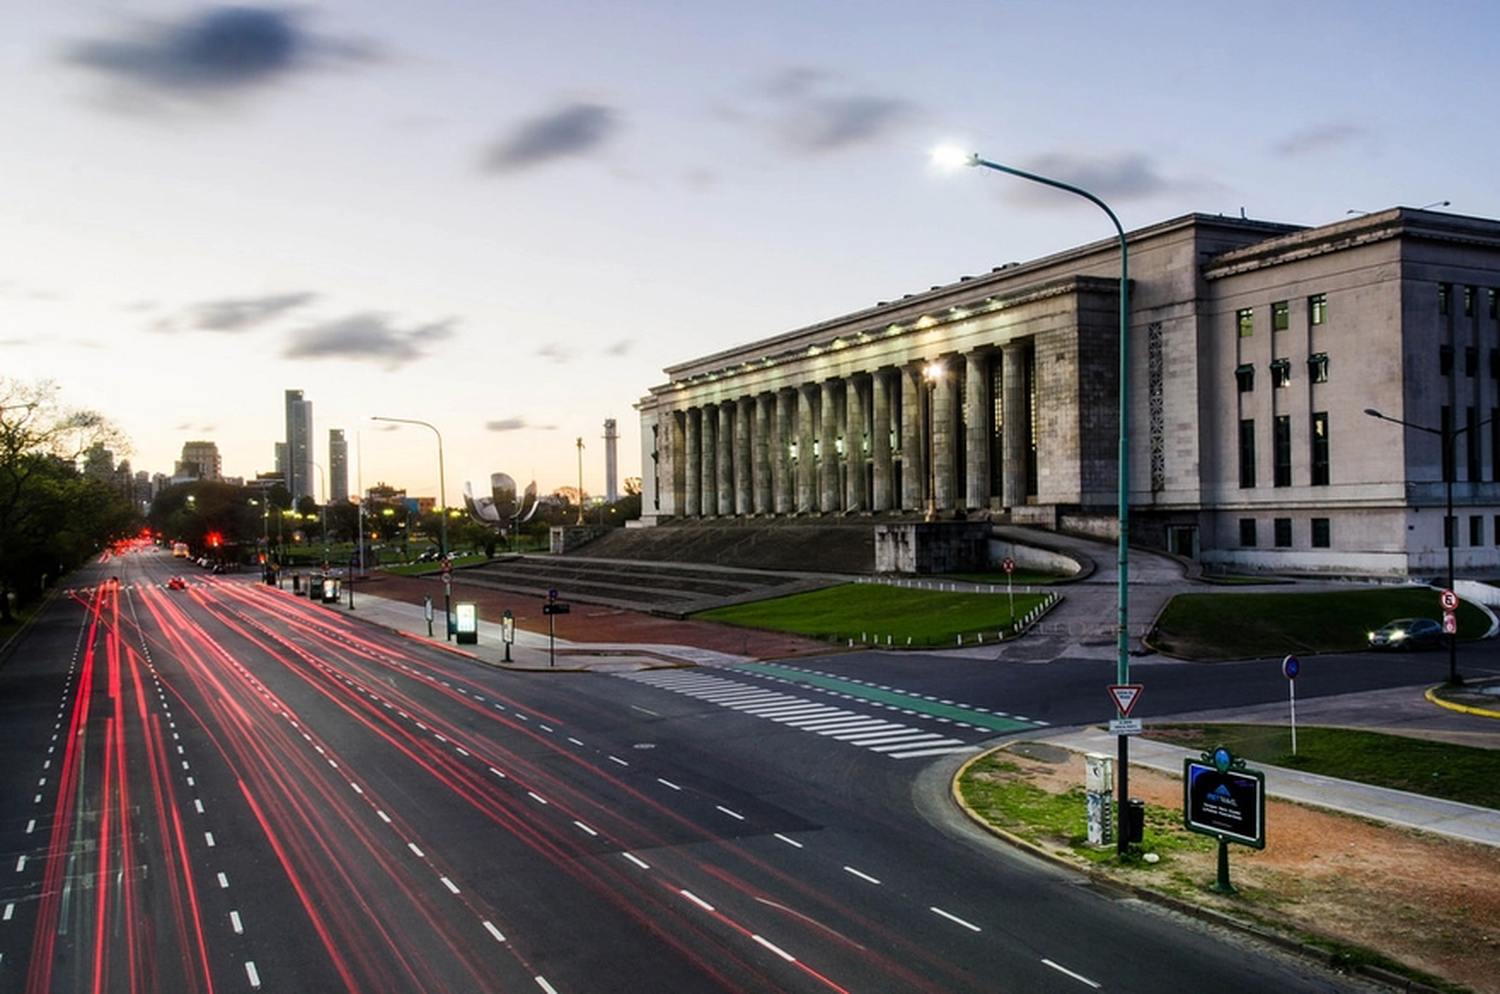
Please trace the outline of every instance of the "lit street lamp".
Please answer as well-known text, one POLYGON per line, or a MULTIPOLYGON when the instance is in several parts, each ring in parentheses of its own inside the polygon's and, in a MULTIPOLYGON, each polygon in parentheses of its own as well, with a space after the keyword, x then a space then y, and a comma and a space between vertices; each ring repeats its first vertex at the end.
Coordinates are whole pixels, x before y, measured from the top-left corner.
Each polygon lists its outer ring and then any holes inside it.
MULTIPOLYGON (((1456 474, 1455 443, 1457 436, 1469 430, 1490 423, 1491 419, 1457 428, 1446 422, 1439 428, 1422 425, 1385 415, 1377 410, 1368 408, 1363 411, 1368 416, 1393 423, 1406 428, 1438 436, 1441 443, 1441 471, 1445 486, 1446 506, 1443 529, 1447 560, 1447 577, 1446 590, 1454 591, 1455 575, 1455 548, 1457 540, 1457 524, 1453 510, 1453 479, 1456 474)), ((1457 633, 1455 624, 1453 631, 1447 632, 1449 655, 1449 684, 1457 686, 1463 683, 1456 666, 1457 633)))
MULTIPOLYGON (((1119 368, 1118 401, 1119 413, 1117 513, 1118 521, 1117 632, 1117 681, 1121 686, 1129 683, 1128 598, 1129 462, 1129 290, 1128 247, 1125 232, 1114 212, 1098 197, 1076 186, 984 159, 977 155, 938 149, 933 159, 945 164, 958 164, 991 169, 1068 192, 1087 199, 1105 212, 1116 229, 1120 251, 1120 272, 1118 298, 1118 338, 1119 368)), ((1128 795, 1128 735, 1122 734, 1118 736, 1118 852, 1123 855, 1127 850, 1125 824, 1128 795)))
MULTIPOLYGON (((441 560, 447 569, 448 557, 448 539, 447 508, 445 490, 445 475, 442 437, 440 431, 432 424, 422 420, 376 416, 372 416, 371 421, 418 425, 433 431, 437 439, 438 451, 439 485, 439 502, 441 506, 440 544, 441 560)), ((452 636, 450 583, 444 581, 445 619, 445 630, 450 641, 452 636)))

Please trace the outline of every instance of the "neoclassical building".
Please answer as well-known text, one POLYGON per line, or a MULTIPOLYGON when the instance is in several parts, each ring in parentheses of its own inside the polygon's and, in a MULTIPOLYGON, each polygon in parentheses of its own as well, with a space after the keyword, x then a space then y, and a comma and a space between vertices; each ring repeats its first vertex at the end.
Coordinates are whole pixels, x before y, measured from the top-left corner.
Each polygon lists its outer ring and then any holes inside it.
MULTIPOLYGON (((1397 207, 1313 228, 1197 213, 1130 232, 1129 492, 1132 542, 1236 568, 1406 574, 1440 572, 1446 565, 1445 533, 1455 536, 1458 569, 1475 574, 1500 567, 1500 222, 1397 207), (1450 485, 1456 513, 1444 526, 1450 485)), ((1118 240, 1111 239, 991 272, 670 367, 667 380, 640 401, 644 522, 737 516, 912 515, 994 520, 1115 536, 1118 462, 1118 240)))

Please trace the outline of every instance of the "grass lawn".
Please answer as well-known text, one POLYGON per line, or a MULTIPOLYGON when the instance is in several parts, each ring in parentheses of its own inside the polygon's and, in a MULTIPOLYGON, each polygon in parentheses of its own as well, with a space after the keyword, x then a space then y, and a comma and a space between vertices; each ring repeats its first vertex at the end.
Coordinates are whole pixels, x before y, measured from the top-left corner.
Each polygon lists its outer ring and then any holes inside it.
POLYGON ((1357 730, 1319 727, 1298 727, 1296 756, 1291 753, 1290 726, 1235 724, 1147 725, 1145 737, 1209 751, 1222 744, 1235 756, 1256 762, 1500 810, 1500 751, 1357 730))
MULTIPOLYGON (((998 639, 998 633, 1011 627, 1010 600, 1001 587, 996 594, 952 593, 869 584, 846 584, 827 589, 702 612, 696 618, 750 627, 790 632, 835 641, 855 640, 896 646, 915 645, 954 645, 961 635, 970 643, 979 635, 998 639)), ((1045 600, 1041 594, 1014 596, 1016 616, 1023 616, 1045 600)))
MULTIPOLYGON (((1173 598, 1160 617, 1150 644, 1164 653, 1197 659, 1235 659, 1277 657, 1290 653, 1352 651, 1367 648, 1367 633, 1390 619, 1413 616, 1441 618, 1437 589, 1401 587, 1308 593, 1225 593, 1180 595, 1173 598)), ((1466 602, 1459 605, 1459 638, 1478 638, 1488 630, 1489 619, 1480 609, 1466 602)))

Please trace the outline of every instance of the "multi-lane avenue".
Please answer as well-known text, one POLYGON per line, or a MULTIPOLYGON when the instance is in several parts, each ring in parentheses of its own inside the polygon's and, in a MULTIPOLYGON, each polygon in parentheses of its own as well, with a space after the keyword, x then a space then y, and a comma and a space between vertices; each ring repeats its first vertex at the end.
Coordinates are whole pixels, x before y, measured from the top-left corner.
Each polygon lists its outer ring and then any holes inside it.
POLYGON ((0 989, 12 991, 840 991, 1357 990, 1308 964, 1189 923, 993 844, 955 819, 944 792, 950 772, 983 741, 1060 717, 942 694, 915 708, 898 691, 782 666, 555 675, 499 671, 240 576, 190 575, 186 590, 168 588, 173 559, 151 550, 106 557, 74 580, 9 647, 0 676, 0 989))

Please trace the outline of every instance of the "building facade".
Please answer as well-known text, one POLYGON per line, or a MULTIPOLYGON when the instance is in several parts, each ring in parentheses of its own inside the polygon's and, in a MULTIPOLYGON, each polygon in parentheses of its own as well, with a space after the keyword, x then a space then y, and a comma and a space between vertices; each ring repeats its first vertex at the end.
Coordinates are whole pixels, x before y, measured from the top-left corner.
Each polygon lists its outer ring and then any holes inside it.
POLYGON ((204 480, 217 481, 222 479, 222 458, 214 441, 198 440, 183 443, 181 458, 175 468, 174 477, 188 477, 204 480))
POLYGON ((314 458, 312 440, 312 402, 305 399, 301 390, 286 390, 284 395, 285 421, 284 456, 280 466, 294 505, 305 496, 317 499, 314 477, 314 458))
MULTIPOLYGON (((1500 222, 1396 207, 1313 229, 1205 214, 1185 216, 1130 233, 1128 422, 1131 540, 1227 568, 1407 574, 1442 571, 1450 532, 1461 571, 1488 571, 1500 561, 1500 222), (1455 520, 1444 520, 1451 485, 1455 520), (1370 409, 1410 427, 1367 416, 1370 409), (1455 451, 1445 470, 1444 439, 1455 451)), ((669 380, 640 401, 644 522, 714 517, 932 513, 1116 535, 1119 411, 1118 241, 1112 239, 984 274, 666 369, 669 380)))
POLYGON ((349 484, 347 440, 343 429, 331 429, 329 433, 328 449, 329 471, 329 491, 328 498, 331 503, 349 502, 349 484))

